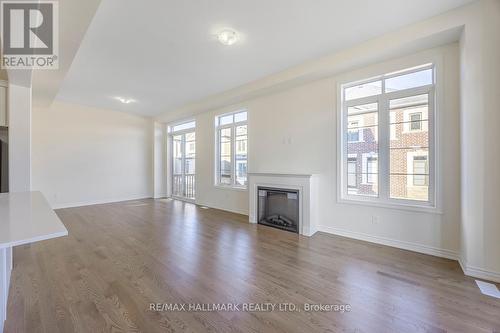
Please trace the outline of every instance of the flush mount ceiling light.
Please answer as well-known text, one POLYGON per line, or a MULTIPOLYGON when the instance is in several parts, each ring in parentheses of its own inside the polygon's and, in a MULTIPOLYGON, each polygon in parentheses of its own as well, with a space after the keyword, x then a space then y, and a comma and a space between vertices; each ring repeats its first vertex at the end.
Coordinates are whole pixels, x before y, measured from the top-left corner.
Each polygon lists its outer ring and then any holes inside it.
POLYGON ((121 97, 113 97, 117 100, 124 104, 129 104, 135 102, 137 101, 134 99, 129 99, 121 97))
POLYGON ((224 29, 217 33, 217 38, 218 40, 221 44, 229 46, 234 44, 239 40, 239 36, 238 34, 235 30, 229 29, 224 29))

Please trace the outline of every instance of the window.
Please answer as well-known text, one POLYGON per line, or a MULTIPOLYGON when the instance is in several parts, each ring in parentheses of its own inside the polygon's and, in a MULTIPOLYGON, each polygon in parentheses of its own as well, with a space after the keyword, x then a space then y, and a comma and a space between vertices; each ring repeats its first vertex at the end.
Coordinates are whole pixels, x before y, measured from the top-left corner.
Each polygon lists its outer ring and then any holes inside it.
POLYGON ((348 180, 348 187, 351 188, 356 188, 357 186, 357 158, 355 157, 349 157, 348 160, 347 170, 348 176, 347 174, 348 180))
POLYGON ((414 113, 410 114, 410 130, 413 131, 417 131, 421 130, 421 127, 422 113, 418 112, 416 113, 414 113))
POLYGON ((433 207, 435 195, 434 158, 434 115, 435 67, 432 63, 417 67, 382 75, 371 79, 342 85, 340 94, 342 98, 340 142, 342 146, 339 159, 341 163, 340 173, 341 195, 342 199, 394 204, 400 204, 433 207), (358 182, 358 161, 360 161, 361 182, 358 182))
POLYGON ((428 186, 427 173, 428 175, 428 167, 427 156, 414 156, 413 159, 413 185, 416 186, 428 186))
POLYGON ((233 113, 217 116, 215 120, 216 134, 216 185, 239 187, 247 187, 247 165, 248 145, 247 122, 247 111, 239 111, 233 113))
POLYGON ((351 142, 359 142, 360 140, 360 136, 359 121, 350 121, 348 125, 348 141, 351 142))
POLYGON ((368 184, 372 184, 376 183, 377 173, 377 166, 378 168, 377 158, 375 157, 368 157, 367 160, 367 182, 368 184))

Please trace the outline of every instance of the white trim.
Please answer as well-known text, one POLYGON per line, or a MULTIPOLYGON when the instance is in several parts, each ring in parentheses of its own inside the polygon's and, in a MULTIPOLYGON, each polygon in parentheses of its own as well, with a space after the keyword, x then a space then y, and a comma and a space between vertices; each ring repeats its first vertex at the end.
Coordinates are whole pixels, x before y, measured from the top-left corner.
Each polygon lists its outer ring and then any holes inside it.
POLYGON ((477 267, 467 265, 463 259, 458 257, 458 261, 460 265, 462 270, 466 276, 468 276, 485 280, 487 280, 495 282, 500 283, 500 272, 491 271, 482 269, 477 267))
POLYGON ((77 202, 69 203, 57 204, 51 205, 52 210, 53 209, 61 209, 86 206, 95 205, 114 203, 129 201, 147 199, 152 199, 152 195, 139 195, 137 196, 133 196, 113 199, 93 200, 77 202))
POLYGON ((324 232, 350 238, 369 242, 397 248, 430 255, 454 260, 458 260, 459 256, 459 252, 447 249, 439 248, 427 245, 393 239, 385 237, 375 236, 363 233, 351 231, 339 228, 328 226, 320 225, 317 230, 324 232))
POLYGON ((412 204, 413 200, 404 200, 392 199, 386 202, 382 201, 374 200, 372 199, 377 199, 376 197, 364 196, 360 195, 358 199, 355 195, 350 194, 349 199, 338 198, 337 203, 342 204, 347 204, 367 206, 377 207, 381 208, 399 210, 433 214, 443 214, 443 211, 439 208, 434 207, 430 206, 426 206, 419 204, 412 204), (400 201, 400 203, 396 202, 400 201))
MULTIPOLYGON (((246 185, 245 187, 241 186, 224 185, 220 184, 217 184, 213 186, 218 189, 229 190, 239 191, 246 192, 248 191, 248 187, 246 185)), ((248 180, 248 177, 247 178, 248 180)))
POLYGON ((228 212, 246 216, 249 216, 248 211, 237 209, 231 209, 226 207, 222 207, 217 205, 204 203, 205 202, 196 202, 195 205, 200 206, 204 206, 213 209, 215 209, 228 212))
POLYGON ((313 174, 294 174, 276 173, 248 173, 248 175, 266 176, 279 177, 287 177, 306 178, 310 178, 314 176, 313 174))

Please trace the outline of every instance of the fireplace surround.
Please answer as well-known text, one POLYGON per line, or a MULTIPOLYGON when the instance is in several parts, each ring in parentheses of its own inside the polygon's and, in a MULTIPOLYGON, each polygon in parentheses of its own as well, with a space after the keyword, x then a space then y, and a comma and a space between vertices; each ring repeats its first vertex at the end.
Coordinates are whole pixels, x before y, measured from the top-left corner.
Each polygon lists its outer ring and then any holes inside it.
MULTIPOLYGON (((259 188, 264 188, 268 191, 275 191, 273 192, 286 191, 289 193, 296 193, 297 197, 298 213, 298 220, 297 231, 300 235, 311 236, 316 232, 317 218, 317 207, 318 195, 317 190, 318 176, 309 174, 290 174, 268 173, 248 173, 249 187, 249 223, 259 223, 259 188)), ((278 222, 284 222, 279 220, 279 217, 273 216, 278 222)), ((290 219, 284 214, 280 214, 285 216, 285 218, 290 219)), ((281 215, 275 213, 269 215, 281 215)))

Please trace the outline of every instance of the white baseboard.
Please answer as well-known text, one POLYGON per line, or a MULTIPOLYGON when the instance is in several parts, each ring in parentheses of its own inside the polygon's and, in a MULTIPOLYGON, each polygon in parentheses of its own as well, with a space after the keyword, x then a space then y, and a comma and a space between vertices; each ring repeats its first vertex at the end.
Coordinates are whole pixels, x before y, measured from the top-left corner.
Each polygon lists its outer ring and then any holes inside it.
POLYGON ((226 211, 237 214, 244 215, 248 216, 248 211, 241 210, 237 209, 229 209, 226 207, 221 207, 217 205, 203 203, 198 201, 197 200, 196 205, 209 207, 210 208, 226 211))
POLYGON ((468 265, 462 258, 459 258, 458 261, 465 275, 475 278, 486 280, 488 280, 494 282, 500 283, 500 272, 491 271, 476 267, 468 265))
POLYGON ((113 203, 125 201, 145 199, 149 199, 153 197, 150 195, 140 195, 138 196, 132 196, 120 198, 113 199, 93 200, 78 202, 58 204, 54 204, 52 205, 52 209, 60 209, 78 207, 94 205, 113 203))
POLYGON ((455 251, 446 249, 438 248, 426 245, 393 239, 356 232, 329 226, 318 226, 318 231, 320 231, 337 235, 355 239, 369 242, 388 246, 402 249, 449 259, 458 260, 459 256, 459 253, 455 251))

